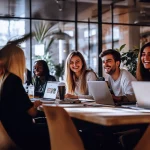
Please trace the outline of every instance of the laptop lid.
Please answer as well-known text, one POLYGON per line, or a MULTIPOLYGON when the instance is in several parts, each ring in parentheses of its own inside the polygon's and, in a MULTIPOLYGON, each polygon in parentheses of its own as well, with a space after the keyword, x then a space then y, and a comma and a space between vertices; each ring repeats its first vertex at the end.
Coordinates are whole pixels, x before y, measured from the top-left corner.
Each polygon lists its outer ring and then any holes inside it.
POLYGON ((138 107, 146 108, 150 109, 150 82, 136 81, 132 81, 132 84, 131 82, 133 89, 135 95, 138 107))
POLYGON ((48 81, 46 86, 43 98, 49 100, 47 99, 52 100, 56 99, 58 88, 58 83, 60 82, 56 82, 48 81))
POLYGON ((107 105, 111 105, 115 106, 115 104, 113 100, 112 96, 110 92, 106 82, 104 81, 87 81, 88 85, 89 92, 93 97, 96 102, 97 103, 107 105))

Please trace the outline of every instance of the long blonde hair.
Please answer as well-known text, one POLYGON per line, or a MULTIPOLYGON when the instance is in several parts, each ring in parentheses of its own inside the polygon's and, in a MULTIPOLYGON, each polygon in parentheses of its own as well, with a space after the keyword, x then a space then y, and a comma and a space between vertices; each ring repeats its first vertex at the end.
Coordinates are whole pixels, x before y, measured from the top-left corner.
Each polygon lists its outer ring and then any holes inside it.
POLYGON ((65 74, 66 88, 66 92, 72 94, 74 94, 75 88, 76 86, 75 79, 76 81, 75 74, 70 68, 70 62, 72 57, 74 56, 78 56, 81 60, 83 65, 82 67, 81 74, 79 80, 81 80, 80 91, 81 94, 85 94, 86 90, 86 85, 87 87, 86 80, 85 76, 87 72, 88 72, 87 67, 85 60, 83 56, 80 52, 76 51, 72 51, 68 56, 66 60, 65 69, 65 74))
POLYGON ((24 82, 24 79, 25 67, 26 69, 25 64, 25 58, 23 50, 19 47, 14 44, 9 44, 5 46, 0 50, 0 59, 3 61, 4 67, 5 70, 14 74, 21 78, 22 82, 24 82))

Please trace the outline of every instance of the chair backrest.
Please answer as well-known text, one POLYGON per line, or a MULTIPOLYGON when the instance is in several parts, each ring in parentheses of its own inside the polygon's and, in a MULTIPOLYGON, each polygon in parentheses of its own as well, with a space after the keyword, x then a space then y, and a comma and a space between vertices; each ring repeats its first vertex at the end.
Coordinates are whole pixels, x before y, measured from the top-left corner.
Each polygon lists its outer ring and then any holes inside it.
POLYGON ((144 133, 142 137, 139 141, 134 149, 135 150, 150 150, 150 144, 149 140, 150 134, 150 125, 149 125, 144 133))
POLYGON ((2 123, 1 122, 0 120, 0 150, 19 150, 19 149, 9 136, 6 131, 5 128, 4 128, 2 123))
POLYGON ((50 136, 51 149, 54 150, 84 150, 84 147, 79 135, 71 119, 68 114, 63 108, 59 107, 54 107, 43 105, 44 111, 47 118, 47 120, 50 136))

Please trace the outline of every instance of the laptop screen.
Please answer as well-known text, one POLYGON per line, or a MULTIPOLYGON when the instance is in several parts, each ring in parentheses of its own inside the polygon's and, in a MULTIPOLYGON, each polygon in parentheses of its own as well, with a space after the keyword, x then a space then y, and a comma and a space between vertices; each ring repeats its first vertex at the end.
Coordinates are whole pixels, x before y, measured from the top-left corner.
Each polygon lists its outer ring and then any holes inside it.
POLYGON ((52 99, 56 99, 56 97, 58 89, 58 83, 60 82, 56 82, 48 81, 46 87, 43 98, 47 98, 48 100, 48 98, 52 99))
POLYGON ((146 108, 150 109, 150 99, 149 101, 150 97, 150 82, 138 81, 132 81, 132 85, 135 95, 137 102, 138 107, 146 108))
POLYGON ((108 105, 115 105, 114 101, 113 100, 112 96, 109 90, 106 82, 104 81, 87 81, 89 90, 89 92, 93 97, 96 102, 96 103, 108 105))

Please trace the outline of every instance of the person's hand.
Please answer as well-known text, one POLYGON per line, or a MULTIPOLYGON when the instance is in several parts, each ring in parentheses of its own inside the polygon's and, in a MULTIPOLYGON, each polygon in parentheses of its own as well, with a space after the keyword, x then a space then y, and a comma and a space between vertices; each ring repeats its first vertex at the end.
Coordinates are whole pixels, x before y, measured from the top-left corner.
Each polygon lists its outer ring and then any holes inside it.
POLYGON ((40 100, 36 100, 34 103, 34 108, 36 108, 40 106, 41 104, 42 106, 42 102, 40 100))
POLYGON ((68 94, 65 94, 65 98, 79 99, 78 98, 78 96, 70 94, 66 93, 68 94))
POLYGON ((121 96, 116 96, 112 94, 112 97, 115 102, 120 102, 122 100, 121 96))

